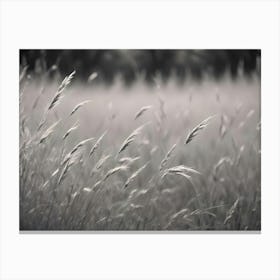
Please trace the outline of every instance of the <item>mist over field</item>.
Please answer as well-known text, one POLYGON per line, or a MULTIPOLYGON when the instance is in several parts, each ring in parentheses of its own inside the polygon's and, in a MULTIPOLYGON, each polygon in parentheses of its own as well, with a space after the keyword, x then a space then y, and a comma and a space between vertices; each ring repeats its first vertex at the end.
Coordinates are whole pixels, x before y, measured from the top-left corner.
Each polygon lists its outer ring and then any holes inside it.
POLYGON ((64 77, 61 72, 56 78, 50 77, 50 72, 44 71, 39 75, 27 71, 27 67, 21 67, 20 80, 20 118, 19 122, 20 138, 20 230, 188 230, 261 230, 261 192, 260 107, 261 87, 259 74, 253 73, 249 77, 242 72, 235 78, 226 73, 217 79, 210 75, 203 75, 198 79, 192 76, 179 80, 174 76, 154 75, 150 82, 138 74, 129 86, 122 75, 116 75, 111 83, 98 82, 98 71, 80 80, 78 70, 74 68, 64 77))

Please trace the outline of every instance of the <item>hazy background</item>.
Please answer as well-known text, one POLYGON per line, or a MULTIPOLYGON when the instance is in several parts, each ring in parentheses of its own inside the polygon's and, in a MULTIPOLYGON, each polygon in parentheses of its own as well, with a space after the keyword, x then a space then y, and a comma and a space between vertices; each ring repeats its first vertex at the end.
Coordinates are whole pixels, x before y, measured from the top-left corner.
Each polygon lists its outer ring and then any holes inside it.
POLYGON ((55 77, 60 75, 64 76, 70 73, 74 68, 77 72, 77 77, 85 81, 93 71, 99 73, 95 83, 103 82, 110 85, 116 77, 121 77, 128 86, 136 80, 140 78, 151 84, 156 76, 161 76, 164 82, 176 77, 178 83, 182 83, 187 79, 198 80, 200 81, 209 76, 215 79, 222 79, 225 73, 234 79, 244 75, 249 77, 256 72, 260 74, 260 50, 20 50, 20 66, 28 65, 28 71, 39 78, 42 73, 49 71, 50 76, 55 77), (55 64, 55 68, 51 69, 55 64))

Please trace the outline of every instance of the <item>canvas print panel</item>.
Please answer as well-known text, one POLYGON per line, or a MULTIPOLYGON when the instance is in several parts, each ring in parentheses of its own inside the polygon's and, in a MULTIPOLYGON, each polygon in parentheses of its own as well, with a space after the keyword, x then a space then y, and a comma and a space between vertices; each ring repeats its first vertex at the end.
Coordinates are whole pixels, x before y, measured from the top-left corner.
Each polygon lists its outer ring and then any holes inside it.
POLYGON ((20 118, 19 123, 20 144, 19 148, 20 172, 20 230, 154 231, 229 230, 261 230, 261 200, 260 99, 261 91, 260 74, 261 50, 20 50, 19 101, 20 118))

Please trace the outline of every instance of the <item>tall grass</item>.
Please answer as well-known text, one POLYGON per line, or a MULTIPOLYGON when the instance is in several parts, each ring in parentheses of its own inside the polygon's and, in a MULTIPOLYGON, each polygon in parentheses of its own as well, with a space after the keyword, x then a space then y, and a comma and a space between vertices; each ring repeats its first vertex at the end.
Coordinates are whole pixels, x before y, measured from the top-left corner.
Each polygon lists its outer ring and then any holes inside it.
MULTIPOLYGON (((227 80, 219 82, 207 81, 200 85, 190 82, 180 88, 171 83, 163 86, 159 83, 155 89, 138 84, 129 89, 116 85, 110 89, 94 86, 94 82, 87 86, 75 82, 74 71, 60 83, 55 84, 45 80, 44 94, 39 90, 42 85, 35 80, 28 83, 21 92, 20 115, 20 230, 261 230, 260 144, 259 80, 231 82, 227 80), (217 86, 223 93, 217 98, 215 94, 217 86)), ((21 87, 25 82, 25 69, 20 76, 21 87)))

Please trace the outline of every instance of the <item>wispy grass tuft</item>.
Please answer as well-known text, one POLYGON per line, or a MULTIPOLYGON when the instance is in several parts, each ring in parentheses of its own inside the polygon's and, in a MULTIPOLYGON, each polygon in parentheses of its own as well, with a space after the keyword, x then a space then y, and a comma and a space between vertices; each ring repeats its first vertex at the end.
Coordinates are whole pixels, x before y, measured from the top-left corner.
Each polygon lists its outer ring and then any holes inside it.
POLYGON ((187 144, 191 142, 198 134, 198 132, 202 130, 208 126, 209 122, 214 116, 211 116, 209 117, 204 120, 191 130, 187 136, 186 141, 185 143, 187 144))
POLYGON ((141 116, 145 111, 149 110, 152 106, 148 105, 150 106, 145 106, 140 109, 136 114, 134 118, 135 120, 141 116))
POLYGON ((44 132, 39 141, 39 144, 43 143, 54 131, 54 129, 58 124, 61 121, 59 120, 53 124, 44 132))
POLYGON ((134 130, 124 141, 122 144, 120 149, 119 150, 118 154, 119 154, 125 150, 131 143, 135 141, 136 137, 140 134, 142 130, 147 124, 147 123, 143 125, 142 125, 134 130))
POLYGON ((67 85, 69 85, 73 78, 76 72, 74 71, 68 76, 66 76, 60 85, 49 106, 48 109, 49 110, 50 110, 56 106, 57 105, 58 105, 63 96, 62 94, 65 89, 66 89, 67 85))

